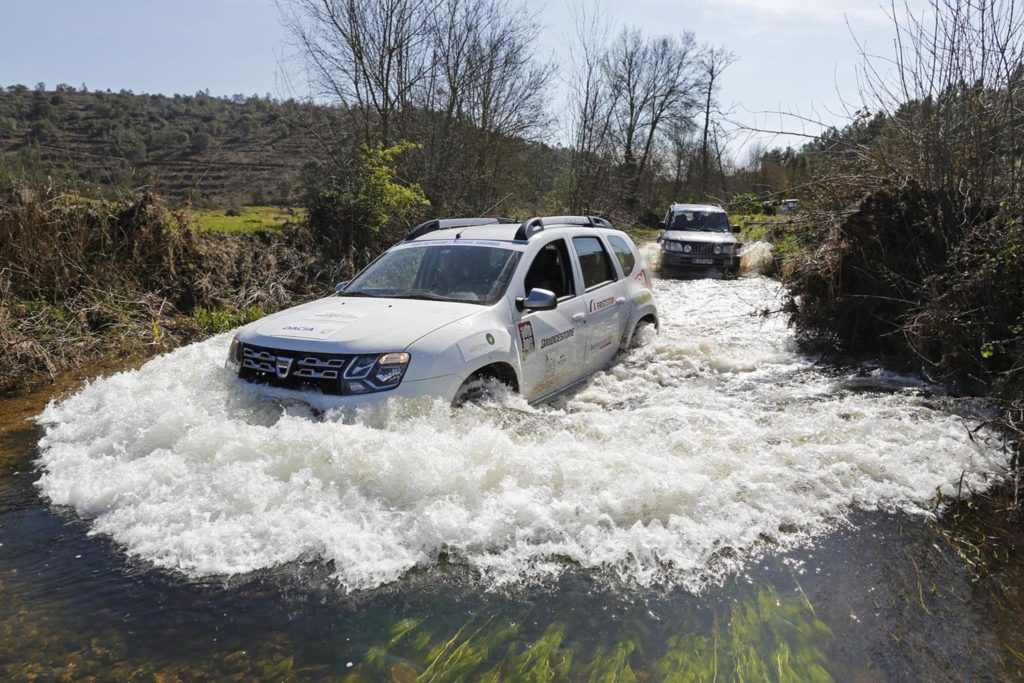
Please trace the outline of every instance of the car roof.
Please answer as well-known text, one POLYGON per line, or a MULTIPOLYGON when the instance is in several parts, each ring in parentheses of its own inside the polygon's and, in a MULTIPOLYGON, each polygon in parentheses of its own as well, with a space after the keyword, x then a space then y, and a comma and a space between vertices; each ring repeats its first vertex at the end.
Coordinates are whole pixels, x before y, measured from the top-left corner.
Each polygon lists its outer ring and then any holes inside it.
POLYGON ((718 205, 702 204, 685 204, 675 203, 670 206, 670 212, 691 211, 698 211, 718 213, 726 213, 724 209, 718 205))
MULTIPOLYGON (((516 242, 520 244, 526 244, 523 240, 515 238, 517 233, 521 227, 519 223, 490 223, 479 225, 444 227, 416 236, 410 241, 417 242, 428 242, 438 240, 448 240, 455 239, 516 242)), ((544 230, 531 234, 531 237, 542 236, 553 231, 566 231, 570 234, 583 233, 592 234, 596 231, 605 234, 626 234, 619 229, 600 226, 588 226, 571 224, 559 221, 560 217, 544 217, 544 230)))

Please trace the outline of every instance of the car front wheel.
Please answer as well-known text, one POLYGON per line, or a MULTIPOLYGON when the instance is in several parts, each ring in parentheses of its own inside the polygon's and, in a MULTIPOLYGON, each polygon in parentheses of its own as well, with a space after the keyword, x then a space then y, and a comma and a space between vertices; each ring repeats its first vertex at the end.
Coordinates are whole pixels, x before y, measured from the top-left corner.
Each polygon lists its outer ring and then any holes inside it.
POLYGON ((510 394, 515 392, 515 387, 507 379, 497 376, 497 373, 485 372, 476 372, 464 381, 457 392, 452 402, 452 407, 460 407, 467 404, 479 405, 499 401, 510 394))

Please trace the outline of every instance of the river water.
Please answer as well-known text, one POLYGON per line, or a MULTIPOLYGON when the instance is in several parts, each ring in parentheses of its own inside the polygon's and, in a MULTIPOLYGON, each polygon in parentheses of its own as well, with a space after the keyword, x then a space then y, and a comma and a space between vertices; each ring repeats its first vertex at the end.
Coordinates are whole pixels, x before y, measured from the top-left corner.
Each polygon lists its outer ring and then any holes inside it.
POLYGON ((1007 461, 997 436, 979 427, 985 407, 956 401, 918 379, 867 367, 835 367, 801 354, 782 314, 780 285, 752 275, 735 281, 658 279, 654 285, 662 320, 661 332, 577 391, 549 406, 531 407, 514 396, 456 411, 428 402, 403 403, 356 416, 312 413, 301 405, 282 406, 251 393, 222 367, 230 335, 176 350, 135 369, 99 379, 51 404, 30 424, 7 426, 0 449, 0 674, 9 677, 229 677, 375 680, 856 680, 1000 678, 1020 669, 1009 645, 1018 635, 978 593, 965 564, 934 519, 941 499, 987 490, 1002 478, 1007 461))

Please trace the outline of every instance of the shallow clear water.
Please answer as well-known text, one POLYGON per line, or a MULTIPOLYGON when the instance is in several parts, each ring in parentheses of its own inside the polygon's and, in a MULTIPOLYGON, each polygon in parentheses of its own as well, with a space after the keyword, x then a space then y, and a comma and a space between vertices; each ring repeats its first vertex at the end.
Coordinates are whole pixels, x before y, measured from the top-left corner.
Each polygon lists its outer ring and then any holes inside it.
MULTIPOLYGON (((767 278, 655 282, 661 333, 555 405, 531 407, 515 397, 455 411, 429 402, 397 403, 371 414, 315 416, 301 405, 281 406, 246 390, 223 366, 229 335, 187 347, 89 385, 44 410, 38 425, 15 434, 0 501, 0 609, 23 611, 37 628, 59 634, 104 633, 121 647, 110 661, 187 662, 203 658, 217 671, 306 678, 350 674, 370 680, 453 680, 496 672, 500 680, 541 674, 587 681, 612 670, 654 680, 701 678, 722 667, 744 678, 781 678, 784 660, 799 678, 840 679, 855 671, 900 675, 952 666, 963 672, 988 672, 999 665, 988 636, 968 610, 945 622, 926 620, 930 658, 921 662, 886 638, 903 627, 903 610, 925 572, 950 592, 970 590, 969 579, 930 550, 936 533, 925 525, 937 496, 987 488, 1004 472, 1005 458, 994 435, 967 433, 976 416, 917 379, 866 368, 827 368, 800 354, 781 314, 781 287, 767 278), (60 614, 60 626, 33 619, 42 612, 60 614), (889 563, 906 552, 900 571, 888 577, 889 563), (287 671, 262 670, 290 659, 287 671)), ((94 648, 88 637, 56 636, 68 652, 94 648)))

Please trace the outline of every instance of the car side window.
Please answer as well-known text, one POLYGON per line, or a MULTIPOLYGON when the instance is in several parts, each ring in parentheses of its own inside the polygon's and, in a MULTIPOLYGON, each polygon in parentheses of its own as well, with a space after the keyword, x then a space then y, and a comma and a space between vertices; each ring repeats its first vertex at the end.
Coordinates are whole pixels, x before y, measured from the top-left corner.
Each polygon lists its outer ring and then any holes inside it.
POLYGON ((544 245, 535 257, 525 277, 524 288, 527 296, 532 289, 544 289, 553 292, 558 299, 568 298, 575 295, 574 280, 568 255, 567 247, 564 240, 558 239, 544 245))
POLYGON ((581 267, 585 288, 589 290, 610 281, 615 281, 617 277, 610 257, 598 237, 574 237, 573 242, 581 267))
POLYGON ((632 273, 636 263, 636 259, 632 250, 625 240, 617 236, 609 236, 608 240, 620 264, 623 274, 627 276, 632 273))

